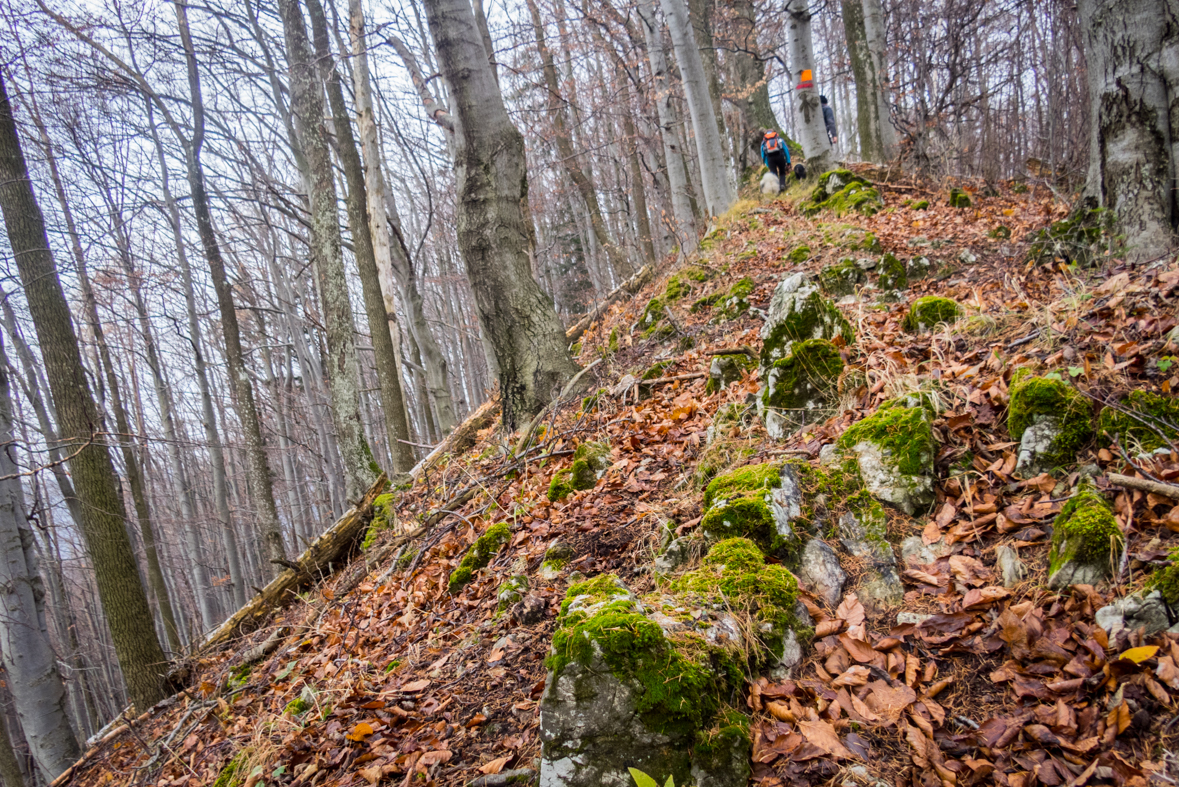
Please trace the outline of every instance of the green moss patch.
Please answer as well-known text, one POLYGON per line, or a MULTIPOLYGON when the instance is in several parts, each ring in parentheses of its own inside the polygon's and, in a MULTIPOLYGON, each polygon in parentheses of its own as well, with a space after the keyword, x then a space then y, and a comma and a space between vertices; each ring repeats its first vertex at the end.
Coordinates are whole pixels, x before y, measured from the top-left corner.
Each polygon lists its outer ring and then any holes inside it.
POLYGON ((1082 487, 1064 506, 1054 521, 1052 544, 1049 556, 1049 566, 1050 574, 1054 573, 1068 561, 1090 565, 1108 566, 1115 548, 1120 548, 1122 536, 1113 513, 1103 497, 1091 487, 1082 487))
POLYGON ((1048 465, 1064 465, 1075 461, 1077 452, 1092 436, 1090 405, 1086 397, 1061 380, 1030 376, 1026 370, 1018 370, 1012 379, 1008 412, 1008 429, 1013 440, 1021 440, 1025 431, 1040 418, 1050 417, 1058 420, 1060 428, 1059 434, 1052 444, 1052 452, 1041 457, 1048 465))
POLYGON ((895 467, 901 473, 907 475, 930 475, 936 451, 936 447, 928 411, 921 407, 890 407, 876 412, 848 428, 838 441, 838 447, 849 450, 861 442, 869 442, 879 447, 886 455, 890 456, 895 467))
POLYGON ((391 492, 377 496, 373 504, 373 517, 367 530, 361 548, 365 550, 369 549, 381 532, 391 529, 396 520, 394 496, 391 492))
POLYGON ((928 210, 930 206, 929 200, 919 200, 911 203, 910 208, 913 210, 922 210, 920 211, 928 210))
POLYGON ((686 280, 686 277, 677 274, 670 277, 667 283, 664 293, 664 298, 668 300, 676 300, 685 297, 691 293, 691 287, 686 280))
POLYGON ((948 202, 949 206, 956 208, 969 208, 973 205, 970 196, 965 192, 957 187, 951 190, 948 202))
POLYGON ((811 248, 804 244, 793 249, 784 259, 795 264, 802 264, 809 260, 812 254, 811 248))
POLYGON ((813 409, 831 400, 837 389, 838 379, 844 368, 844 364, 835 345, 825 339, 809 339, 794 344, 790 356, 774 362, 767 375, 762 397, 762 404, 779 412, 802 411, 803 419, 813 409))
POLYGON ((646 338, 658 332, 662 335, 670 331, 671 327, 663 324, 666 314, 666 307, 664 301, 657 297, 651 299, 646 305, 637 325, 641 332, 641 337, 646 338))
POLYGON ((878 278, 877 285, 881 290, 902 290, 908 287, 908 275, 905 265, 894 255, 890 253, 885 253, 877 265, 878 278))
POLYGON ((809 199, 799 205, 800 212, 807 216, 812 216, 825 209, 833 211, 837 216, 842 216, 850 212, 856 212, 866 216, 871 216, 883 206, 883 201, 878 191, 866 180, 845 169, 838 169, 823 173, 809 199))
POLYGON ((755 287, 753 279, 749 277, 743 277, 733 284, 723 299, 723 303, 719 317, 723 319, 734 319, 749 310, 750 306, 749 298, 755 287))
POLYGON ((1146 586, 1147 590, 1158 590, 1167 604, 1172 607, 1179 606, 1179 549, 1175 549, 1169 554, 1170 563, 1162 568, 1155 571, 1148 580, 1146 586))
POLYGON ((837 264, 826 266, 819 271, 818 278, 821 289, 830 296, 839 297, 854 294, 857 288, 866 282, 867 276, 860 268, 852 258, 843 258, 837 264))
POLYGON ((1162 395, 1147 391, 1137 390, 1132 392, 1116 407, 1106 407, 1101 411, 1098 422, 1098 432, 1107 441, 1115 440, 1126 449, 1147 452, 1170 447, 1170 443, 1179 442, 1179 398, 1162 395))
POLYGON ((907 331, 914 332, 931 329, 936 325, 953 322, 960 318, 964 312, 961 306, 956 302, 948 298, 933 296, 918 298, 911 306, 902 323, 902 328, 907 331))
POLYGON ((450 575, 448 589, 451 594, 456 594, 471 581, 475 572, 487 566, 496 553, 510 540, 511 532, 507 521, 502 521, 493 525, 473 543, 454 572, 450 575))
POLYGON ((854 344, 855 332, 851 325, 832 301, 826 298, 816 289, 804 298, 786 318, 774 325, 764 339, 760 357, 761 369, 768 370, 777 361, 788 356, 794 343, 819 338, 835 341, 837 337, 847 344, 854 344))
POLYGON ((1033 234, 1029 254, 1030 261, 1038 265, 1051 263, 1057 260, 1086 267, 1097 265, 1121 252, 1124 239, 1116 234, 1116 223, 1114 214, 1109 209, 1099 208, 1093 198, 1085 198, 1069 217, 1033 234))
POLYGON ((517 575, 502 581, 497 591, 497 616, 503 615, 506 611, 522 599, 529 589, 529 582, 527 577, 523 575, 517 575))
POLYGON ((763 551, 785 555, 793 554, 799 548, 799 537, 793 533, 779 533, 775 517, 770 505, 773 490, 781 485, 780 465, 771 463, 743 467, 715 478, 706 487, 704 499, 705 514, 701 522, 701 530, 715 541, 738 537, 750 539, 763 551))

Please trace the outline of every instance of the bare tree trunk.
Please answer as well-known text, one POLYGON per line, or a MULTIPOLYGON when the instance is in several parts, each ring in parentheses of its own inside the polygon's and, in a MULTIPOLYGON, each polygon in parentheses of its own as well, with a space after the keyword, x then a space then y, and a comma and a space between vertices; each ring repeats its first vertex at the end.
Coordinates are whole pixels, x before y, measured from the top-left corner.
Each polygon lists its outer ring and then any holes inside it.
POLYGON ((1128 242, 1128 257, 1147 261, 1174 248, 1177 213, 1175 186, 1179 161, 1179 11, 1179 0, 1078 0, 1084 38, 1091 107, 1091 146, 1087 193, 1113 211, 1128 242))
POLYGON ((556 390, 578 369, 570 357, 552 300, 543 294, 532 275, 534 233, 527 205, 527 175, 524 140, 509 118, 482 49, 474 15, 467 0, 426 0, 427 19, 441 69, 451 91, 456 122, 456 176, 458 195, 458 236, 485 334, 492 347, 498 368, 504 425, 511 430, 547 405, 556 390))
POLYGON ((647 47, 648 58, 654 82, 655 104, 663 149, 673 213, 676 221, 681 248, 686 253, 694 252, 697 244, 697 234, 691 194, 685 163, 677 129, 679 120, 672 102, 668 68, 663 43, 662 28, 655 15, 651 0, 638 0, 637 7, 647 47))
POLYGON ((6 357, 0 342, 0 537, 0 654, 7 672, 21 726, 33 757, 46 780, 51 781, 78 759, 81 753, 66 712, 66 692, 58 671, 44 616, 44 591, 35 556, 33 536, 27 520, 13 437, 13 411, 6 357))
POLYGON ((759 29, 756 6, 752 0, 736 0, 732 4, 732 17, 731 24, 733 36, 731 58, 735 77, 734 98, 741 120, 741 129, 732 135, 739 150, 739 167, 742 172, 749 167, 760 166, 760 147, 763 129, 774 130, 785 138, 785 134, 779 125, 771 107, 765 61, 761 57, 758 36, 759 29))
POLYGON ((346 200, 354 253, 360 277, 367 320, 371 334, 385 426, 394 472, 408 472, 416 462, 411 444, 400 367, 395 349, 400 339, 395 312, 387 309, 380 282, 379 265, 390 266, 387 227, 379 243, 373 233, 370 212, 381 208, 381 204, 370 205, 363 166, 361 162, 327 31, 327 24, 320 0, 306 0, 320 77, 326 86, 336 137, 336 148, 347 182, 346 200))
MULTIPOLYGON (((880 158, 872 158, 866 153, 862 154, 864 158, 882 163, 890 162, 898 156, 899 152, 896 130, 891 121, 890 103, 888 98, 889 80, 887 68, 887 34, 882 0, 861 0, 863 12, 867 74, 865 91, 869 91, 869 109, 874 134, 873 149, 880 158)), ((861 93, 859 80, 857 76, 857 102, 861 93)), ((865 139, 861 128, 861 140, 865 139)), ((861 142, 862 149, 865 143, 861 142)))
MULTIPOLYGON (((225 458, 211 396, 202 338, 197 315, 192 273, 187 254, 178 206, 171 190, 168 168, 162 143, 152 122, 151 129, 161 173, 161 184, 165 207, 176 250, 184 291, 190 343, 192 347, 202 410, 202 425, 208 449, 212 475, 213 492, 217 513, 226 543, 234 604, 240 608, 246 601, 246 590, 236 533, 229 505, 225 469, 225 458)), ((148 111, 151 118, 151 107, 149 103, 148 111)))
POLYGON ((554 139, 562 165, 577 188, 587 211, 591 227, 598 245, 603 249, 616 274, 625 279, 633 275, 634 268, 624 252, 609 235, 604 221, 595 186, 580 165, 565 115, 564 102, 552 54, 547 45, 543 22, 538 8, 534 0, 525 0, 531 15, 534 32, 548 94, 548 112, 554 129, 554 139))
POLYGON ((287 50, 292 108, 299 145, 308 163, 310 218, 309 252, 318 279, 331 367, 329 377, 333 416, 345 480, 345 495, 349 501, 357 501, 375 478, 371 454, 364 436, 359 404, 360 394, 359 367, 354 337, 355 327, 342 256, 340 231, 337 215, 337 198, 329 149, 322 121, 325 115, 322 93, 298 0, 280 0, 279 4, 287 50))
MULTIPOLYGON (((177 1, 174 5, 185 53, 193 116, 193 132, 185 147, 188 180, 198 230, 215 289, 226 347, 227 372, 239 420, 242 426, 247 462, 247 475, 259 528, 271 560, 285 560, 286 556, 273 491, 272 478, 266 455, 259 417, 250 376, 245 364, 238 321, 232 293, 212 218, 200 157, 204 139, 204 108, 198 67, 188 27, 186 7, 177 1)), ((277 573, 278 565, 270 564, 271 575, 277 573)))
POLYGON ((6 714, 0 711, 0 779, 5 787, 25 787, 25 779, 14 749, 13 742, 9 732, 9 726, 6 718, 6 714))
POLYGON ((32 190, 4 82, 0 76, 0 202, 13 255, 17 263, 44 360, 62 435, 72 453, 70 466, 84 513, 80 524, 94 562, 95 576, 124 678, 134 703, 144 710, 164 697, 167 663, 153 627, 151 611, 139 575, 127 533, 113 466, 104 444, 94 441, 98 415, 85 374, 69 309, 56 272, 41 213, 32 190))
MULTIPOLYGON (((797 135, 807 161, 808 170, 816 174, 830 169, 833 160, 831 144, 827 135, 817 89, 812 86, 796 87, 794 91, 798 124, 797 135)), ((806 71, 812 75, 815 67, 811 37, 811 14, 809 8, 809 0, 787 0, 785 7, 787 18, 787 33, 792 75, 795 80, 800 80, 806 71)))
POLYGON ((662 0, 662 5, 672 40, 692 121, 700 170, 703 194, 709 215, 718 216, 726 212, 737 197, 725 147, 709 90, 709 83, 701 55, 701 51, 694 34, 685 0, 662 0))

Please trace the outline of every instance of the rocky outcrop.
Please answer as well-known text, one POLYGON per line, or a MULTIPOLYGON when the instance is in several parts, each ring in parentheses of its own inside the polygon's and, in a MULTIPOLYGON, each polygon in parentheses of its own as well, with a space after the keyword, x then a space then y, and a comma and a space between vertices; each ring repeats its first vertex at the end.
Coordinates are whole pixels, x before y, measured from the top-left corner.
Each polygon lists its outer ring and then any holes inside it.
POLYGON ((905 401, 885 402, 874 414, 851 426, 838 441, 838 448, 854 454, 865 486, 878 499, 895 506, 910 516, 927 509, 934 500, 933 484, 936 447, 932 432, 930 408, 925 406, 907 406, 905 401))
POLYGON ((838 350, 831 342, 824 339, 809 339, 794 344, 792 351, 786 358, 776 361, 766 372, 758 406, 766 425, 769 436, 774 439, 782 439, 799 426, 829 417, 829 410, 837 399, 838 380, 844 366, 838 350))
POLYGON ((1120 551, 1123 538, 1112 510, 1098 492, 1089 487, 1082 487, 1064 506, 1053 524, 1052 545, 1049 556, 1049 588, 1057 589, 1080 584, 1094 585, 1111 574, 1111 568, 1120 551))
POLYGON ((854 330, 835 305, 820 294, 818 286, 803 273, 795 273, 783 279, 774 290, 761 333, 763 344, 761 355, 761 366, 764 374, 776 361, 789 357, 794 343, 810 339, 835 340, 838 336, 846 345, 854 342, 854 330))
POLYGON ((1089 402, 1084 396, 1061 380, 1032 376, 1024 370, 1018 370, 1012 377, 1008 415, 1008 429, 1013 439, 1020 441, 1016 471, 1023 475, 1033 475, 1075 462, 1078 450, 1092 435, 1089 402))
POLYGON ((738 787, 747 783, 751 748, 748 717, 719 700, 739 689, 747 669, 777 669, 784 659, 801 657, 796 635, 797 582, 784 567, 766 564, 763 553, 750 540, 737 538, 714 544, 700 568, 669 583, 666 591, 640 600, 613 575, 604 575, 569 587, 546 663, 548 673, 540 710, 541 759, 540 784, 546 787, 596 787, 600 785, 631 785, 628 768, 638 768, 663 783, 672 776, 677 783, 711 787, 738 787))
POLYGON ((1121 598, 1108 605, 1097 610, 1095 617, 1096 623, 1103 628, 1111 639, 1124 630, 1134 632, 1144 628, 1144 635, 1148 637, 1170 628, 1173 624, 1173 613, 1158 590, 1154 590, 1144 594, 1139 593, 1121 598))

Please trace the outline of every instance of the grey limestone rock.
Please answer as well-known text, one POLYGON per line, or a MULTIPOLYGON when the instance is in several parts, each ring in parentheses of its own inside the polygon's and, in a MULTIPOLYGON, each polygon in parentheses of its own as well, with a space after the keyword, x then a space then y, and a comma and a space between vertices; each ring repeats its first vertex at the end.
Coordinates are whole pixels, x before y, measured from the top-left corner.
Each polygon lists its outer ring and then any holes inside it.
POLYGON ((942 538, 932 544, 926 545, 920 536, 910 536, 902 541, 900 546, 901 552, 901 559, 906 563, 910 562, 920 565, 932 563, 939 558, 949 554, 950 548, 942 538))
POLYGON ((996 562, 1005 588, 1013 588, 1020 584, 1027 576, 1027 569, 1014 548, 1005 545, 997 547, 996 554, 996 562))
POLYGON ((1034 475, 1052 468, 1046 465, 1044 457, 1060 452, 1056 442, 1061 432, 1061 421, 1058 417, 1040 414, 1034 417, 1034 423, 1026 429, 1021 438, 1015 471, 1022 476, 1034 475))
POLYGON ((868 569, 863 584, 857 591, 859 598, 866 606, 879 607, 899 604, 904 598, 904 588, 897 571, 895 551, 885 537, 886 529, 882 511, 864 512, 859 516, 849 511, 844 513, 838 521, 839 539, 849 554, 864 561, 868 569))
POLYGON ((1140 628, 1145 628, 1146 637, 1168 629, 1172 624, 1172 613, 1160 594, 1157 590, 1144 595, 1136 594, 1124 597, 1098 610, 1095 615, 1096 623, 1103 628, 1111 638, 1124 629, 1135 632, 1140 628))
POLYGON ((1060 590, 1075 585, 1096 585, 1110 574, 1108 567, 1098 564, 1070 561, 1065 562, 1056 572, 1051 574, 1048 580, 1049 589, 1060 590))
POLYGON ((807 543, 802 553, 799 568, 796 574, 799 581, 832 608, 839 605, 847 578, 834 551, 822 539, 812 538, 807 543))
POLYGON ((891 458, 874 442, 863 440, 852 446, 865 486, 874 497, 895 506, 910 516, 921 510, 927 509, 934 499, 931 456, 931 475, 913 475, 902 473, 891 458))

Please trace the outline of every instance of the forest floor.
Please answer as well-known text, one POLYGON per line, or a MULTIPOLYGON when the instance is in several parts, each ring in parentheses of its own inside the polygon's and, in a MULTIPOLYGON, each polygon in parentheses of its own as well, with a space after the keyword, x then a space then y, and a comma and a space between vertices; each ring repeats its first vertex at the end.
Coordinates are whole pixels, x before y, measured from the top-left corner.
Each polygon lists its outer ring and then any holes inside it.
MULTIPOLYGON (((1044 189, 973 196, 972 208, 951 209, 944 189, 908 182, 880 186, 887 208, 874 216, 799 215, 801 192, 747 199, 718 221, 700 261, 711 277, 670 305, 671 334, 644 339, 635 325, 650 298, 664 294, 669 268, 631 299, 616 304, 582 339, 579 359, 607 392, 586 412, 579 396, 561 403, 544 420, 543 437, 519 461, 509 454, 517 438, 495 428, 396 498, 399 526, 383 534, 347 568, 311 588, 259 630, 193 662, 191 686, 174 701, 93 748, 69 784, 272 785, 465 784, 481 776, 536 766, 544 661, 570 573, 616 572, 637 592, 654 588, 650 567, 663 526, 690 533, 701 522, 702 475, 698 467, 717 408, 757 392, 756 373, 714 394, 704 392, 713 352, 721 348, 760 347, 761 313, 783 275, 871 254, 846 248, 869 232, 902 261, 922 254, 934 262, 930 277, 911 281, 897 304, 877 304, 871 292, 840 307, 857 331, 844 360, 866 373, 832 417, 775 442, 757 420, 724 427, 725 455, 709 454, 713 465, 818 457, 819 450, 883 400, 926 383, 936 385, 944 410, 934 423, 938 498, 929 514, 911 517, 890 510, 889 539, 894 545, 910 535, 949 545, 949 553, 926 565, 901 565, 906 594, 902 607, 873 614, 851 596, 835 611, 807 599, 818 633, 791 681, 750 683, 745 701, 753 719, 753 784, 838 784, 857 765, 890 784, 1167 784, 1174 773, 1179 636, 1119 634, 1112 643, 1094 622, 1095 609, 1140 587, 1179 538, 1179 501, 1111 486, 1105 473, 1135 471, 1097 442, 1083 450, 1077 466, 1093 464, 1127 538, 1129 557, 1115 582, 1058 593, 1045 589, 1051 525, 1079 474, 1013 476, 1017 446, 1007 432, 1008 380, 1017 367, 1058 372, 1096 400, 1113 400, 1129 389, 1179 389, 1166 342, 1176 318, 1179 268, 1169 262, 1131 267, 1117 261, 1090 270, 1028 264, 1028 234, 1064 217, 1068 210, 1044 189), (612 465, 595 487, 553 503, 546 499, 553 473, 569 466, 573 447, 588 440, 609 442, 612 465), (366 564, 377 549, 474 484, 479 491, 417 543, 426 550, 411 562, 366 564), (500 521, 511 525, 511 540, 458 596, 448 593, 448 577, 478 535, 500 521), (924 295, 950 296, 966 307, 967 319, 922 335, 900 329, 909 301, 924 295), (523 572, 544 614, 527 626, 496 610, 500 583, 523 572), (752 310, 727 322, 691 305, 747 276, 753 279, 752 310), (1010 592, 997 580, 996 546, 1015 547, 1030 573, 1010 592), (545 550, 559 537, 575 555, 552 582, 537 575, 545 550), (865 704, 865 676, 882 672, 911 688, 865 704), (658 362, 666 363, 641 400, 633 382, 658 362), (934 613, 925 626, 896 625, 900 611, 934 613), (244 654, 267 639, 278 647, 250 665, 244 654), (861 639, 845 633, 866 615, 861 639), (928 199, 925 211, 904 205, 928 199)), ((1138 465, 1164 480, 1179 478, 1179 457, 1172 453, 1138 465)))

